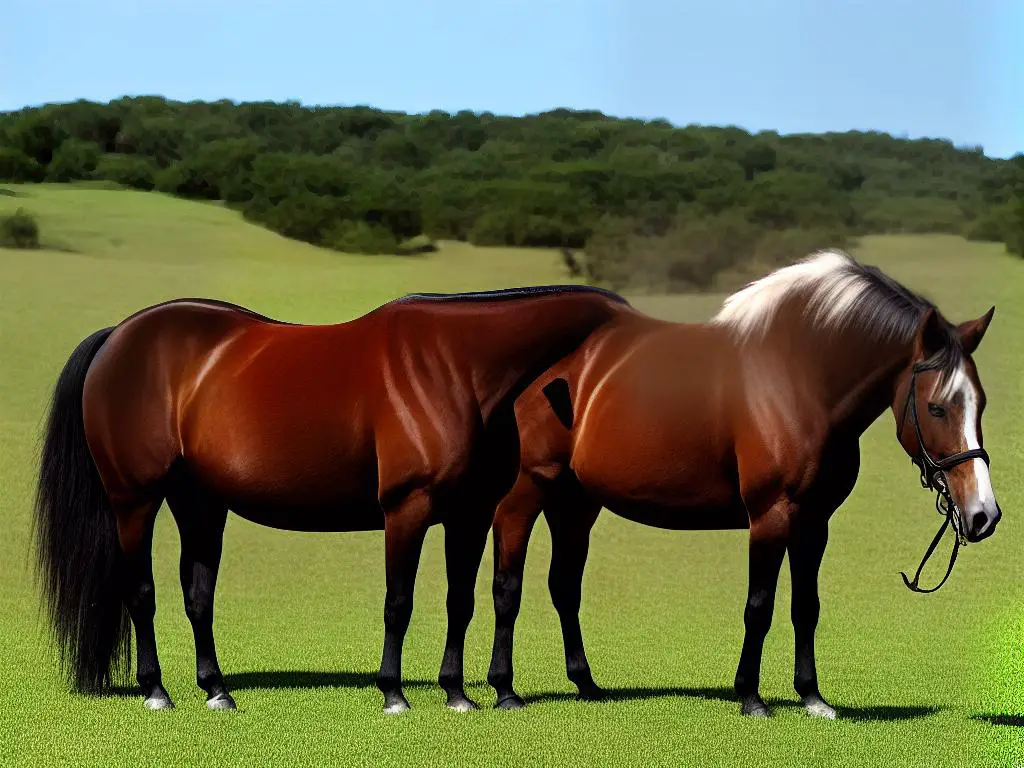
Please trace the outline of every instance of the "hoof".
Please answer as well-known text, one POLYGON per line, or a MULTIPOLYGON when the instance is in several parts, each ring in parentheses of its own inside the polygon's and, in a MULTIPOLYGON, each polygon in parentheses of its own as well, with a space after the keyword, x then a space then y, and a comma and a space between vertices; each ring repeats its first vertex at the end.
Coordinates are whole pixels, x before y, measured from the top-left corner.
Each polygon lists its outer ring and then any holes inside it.
POLYGON ((526 704, 524 700, 516 694, 512 693, 497 701, 494 708, 501 710, 517 710, 525 708, 526 704))
POLYGON ((464 713, 479 709, 478 705, 464 694, 449 695, 446 707, 450 710, 461 713, 464 713))
POLYGON ((388 715, 399 715, 409 711, 411 706, 402 694, 392 694, 386 697, 383 712, 388 715))
POLYGON ((833 720, 837 718, 837 711, 819 696, 810 696, 804 698, 804 705, 809 716, 833 720))
POLYGON ((160 692, 149 697, 144 700, 144 706, 148 709, 154 711, 161 711, 174 709, 175 705, 166 692, 160 692))
POLYGON ((741 714, 748 717, 765 718, 769 717, 769 712, 768 708, 763 701, 758 695, 754 695, 743 700, 741 704, 741 714))
POLYGON ((236 704, 231 695, 226 692, 221 692, 207 700, 206 704, 210 710, 225 711, 236 709, 236 704))
POLYGON ((591 701, 593 702, 602 701, 606 698, 607 694, 605 690, 595 684, 585 686, 581 686, 577 698, 582 701, 591 701))

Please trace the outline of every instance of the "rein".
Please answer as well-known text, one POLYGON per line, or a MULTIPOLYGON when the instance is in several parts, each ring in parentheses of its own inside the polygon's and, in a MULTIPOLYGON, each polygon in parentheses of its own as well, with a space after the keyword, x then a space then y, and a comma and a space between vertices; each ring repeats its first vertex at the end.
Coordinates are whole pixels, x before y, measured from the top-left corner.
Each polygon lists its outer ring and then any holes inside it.
POLYGON ((901 570, 901 575, 907 588, 917 593, 933 593, 943 586, 953 570, 959 548, 968 544, 962 528, 962 516, 950 492, 946 471, 962 463, 975 459, 981 459, 990 464, 989 454, 983 448, 971 449, 937 460, 930 455, 923 440, 916 402, 916 378, 920 372, 937 368, 937 363, 918 363, 913 366, 911 381, 900 427, 900 435, 905 425, 908 409, 912 416, 920 453, 917 457, 912 457, 911 462, 920 469, 922 487, 936 491, 936 510, 946 518, 927 549, 912 581, 901 570), (936 586, 930 589, 923 589, 918 586, 922 570, 934 552, 946 529, 952 525, 956 535, 946 574, 936 586))

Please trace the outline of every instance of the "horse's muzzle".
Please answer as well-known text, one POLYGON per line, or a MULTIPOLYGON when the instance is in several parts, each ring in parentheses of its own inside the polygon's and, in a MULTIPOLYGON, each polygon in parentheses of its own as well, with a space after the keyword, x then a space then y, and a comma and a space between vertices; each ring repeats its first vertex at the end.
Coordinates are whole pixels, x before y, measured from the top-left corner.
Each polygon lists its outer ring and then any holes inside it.
POLYGON ((1001 512, 997 503, 990 506, 987 505, 969 509, 964 511, 964 518, 967 524, 966 538, 970 542, 974 543, 982 541, 992 535, 1001 517, 1001 512))

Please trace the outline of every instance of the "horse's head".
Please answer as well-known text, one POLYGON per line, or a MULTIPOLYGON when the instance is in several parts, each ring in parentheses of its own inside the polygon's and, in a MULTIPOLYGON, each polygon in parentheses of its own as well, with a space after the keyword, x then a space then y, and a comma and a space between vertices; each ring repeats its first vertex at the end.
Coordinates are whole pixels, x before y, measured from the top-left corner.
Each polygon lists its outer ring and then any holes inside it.
POLYGON ((994 313, 994 307, 981 318, 953 326, 930 307, 924 314, 915 338, 911 363, 900 376, 892 406, 896 418, 898 440, 922 473, 922 484, 937 491, 949 507, 950 520, 961 536, 969 541, 979 541, 992 534, 1001 515, 992 487, 988 465, 988 454, 983 450, 981 418, 987 401, 972 356, 982 340, 994 313))

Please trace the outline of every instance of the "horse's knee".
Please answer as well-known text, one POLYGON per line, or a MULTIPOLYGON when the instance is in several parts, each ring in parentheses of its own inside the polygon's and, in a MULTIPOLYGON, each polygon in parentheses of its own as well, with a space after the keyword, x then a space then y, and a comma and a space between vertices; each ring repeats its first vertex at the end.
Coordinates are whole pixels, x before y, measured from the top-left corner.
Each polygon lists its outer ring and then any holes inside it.
POLYGON ((185 610, 187 618, 194 624, 201 623, 211 620, 213 609, 213 595, 212 591, 205 589, 191 589, 186 597, 185 604, 185 610))
POLYGON ((519 577, 512 573, 505 571, 499 571, 495 576, 492 591, 496 616, 499 621, 514 619, 518 614, 521 602, 522 581, 519 577))
POLYGON ((791 612, 792 621, 795 627, 813 630, 817 626, 820 616, 820 600, 815 596, 802 599, 798 598, 793 601, 791 612))
POLYGON ((573 578, 569 577, 554 567, 549 575, 548 585, 553 604, 558 612, 569 611, 578 611, 581 603, 581 583, 573 578))
POLYGON ((384 621, 386 629, 393 631, 404 632, 408 627, 411 617, 413 606, 412 597, 404 594, 388 594, 385 599, 384 621))
POLYGON ((140 581, 130 587, 125 599, 125 603, 130 615, 136 619, 152 619, 155 615, 156 610, 155 599, 155 585, 150 581, 140 581))
POLYGON ((771 595, 764 590, 758 590, 749 595, 744 612, 744 623, 747 631, 766 635, 771 625, 774 602, 771 595))
POLYGON ((450 618, 458 620, 459 618, 467 623, 472 619, 475 608, 475 598, 472 589, 457 589, 453 590, 450 587, 446 602, 447 610, 450 618))

